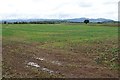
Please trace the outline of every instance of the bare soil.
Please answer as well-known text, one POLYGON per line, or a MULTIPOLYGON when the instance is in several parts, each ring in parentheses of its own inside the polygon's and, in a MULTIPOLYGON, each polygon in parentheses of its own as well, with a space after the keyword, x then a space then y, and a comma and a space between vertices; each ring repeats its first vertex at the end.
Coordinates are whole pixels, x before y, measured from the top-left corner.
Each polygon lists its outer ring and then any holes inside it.
POLYGON ((101 64, 97 64, 95 61, 95 59, 98 55, 99 52, 102 52, 108 49, 109 48, 116 46, 114 44, 116 43, 109 41, 111 42, 103 43, 97 43, 97 42, 91 46, 80 45, 79 47, 74 47, 71 49, 66 50, 58 49, 44 49, 39 47, 43 45, 44 44, 38 43, 27 44, 21 43, 15 43, 3 44, 3 50, 2 54, 3 58, 3 77, 8 78, 12 77, 13 78, 52 78, 50 77, 56 78, 54 77, 61 78, 117 78, 118 76, 117 70, 113 69, 111 69, 107 66, 101 64))

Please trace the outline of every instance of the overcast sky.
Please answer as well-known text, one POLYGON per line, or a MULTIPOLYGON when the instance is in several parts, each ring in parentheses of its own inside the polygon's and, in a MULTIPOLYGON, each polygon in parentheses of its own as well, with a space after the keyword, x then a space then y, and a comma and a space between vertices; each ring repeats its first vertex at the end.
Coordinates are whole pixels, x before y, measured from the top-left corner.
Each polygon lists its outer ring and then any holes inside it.
POLYGON ((26 19, 34 18, 57 19, 79 18, 83 17, 92 18, 104 18, 116 20, 118 19, 118 1, 120 0, 0 0, 0 16, 2 16, 2 19, 19 19, 28 18, 26 19))

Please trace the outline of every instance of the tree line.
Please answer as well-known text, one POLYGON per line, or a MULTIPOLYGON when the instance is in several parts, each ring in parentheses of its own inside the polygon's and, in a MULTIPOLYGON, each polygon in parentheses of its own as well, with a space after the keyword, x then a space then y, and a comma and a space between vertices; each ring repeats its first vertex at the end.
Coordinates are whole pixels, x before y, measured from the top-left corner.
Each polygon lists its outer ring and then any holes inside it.
MULTIPOLYGON (((10 22, 8 21, 8 22, 7 21, 3 21, 2 24, 59 24, 59 23, 81 23, 81 22, 70 22, 70 21, 66 21, 64 20, 64 21, 61 21, 59 20, 59 21, 14 21, 14 22, 10 22)), ((86 23, 86 24, 89 23, 89 20, 84 20, 84 23, 86 23)), ((82 23, 83 23, 83 22, 82 23)))
MULTIPOLYGON (((112 23, 110 22, 91 22, 87 19, 82 22, 73 22, 64 20, 63 22, 63 20, 49 21, 10 21, 12 22, 8 21, 4 21, 0 22, 0 23, 5 24, 53 24, 66 23, 86 23, 84 24, 92 23, 96 23, 100 24, 105 23, 112 23)), ((111 22, 114 23, 118 23, 118 21, 113 21, 115 22, 111 22)))
POLYGON ((2 24, 53 24, 62 23, 66 23, 68 21, 32 21, 28 22, 26 21, 22 21, 18 22, 20 21, 11 22, 3 21, 2 24))

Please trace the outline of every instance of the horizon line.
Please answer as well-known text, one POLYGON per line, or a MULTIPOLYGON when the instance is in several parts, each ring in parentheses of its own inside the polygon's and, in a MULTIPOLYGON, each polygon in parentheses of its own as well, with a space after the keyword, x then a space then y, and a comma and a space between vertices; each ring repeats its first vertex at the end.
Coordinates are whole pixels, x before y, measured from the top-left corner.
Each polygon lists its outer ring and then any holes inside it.
MULTIPOLYGON (((25 20, 32 19, 43 19, 52 20, 50 19, 54 20, 57 19, 55 20, 60 20, 73 19, 81 19, 78 17, 74 18, 18 18, 8 19, 10 18, 6 19, 1 19, 1 21, 4 20, 17 20, 21 19, 22 20, 27 19, 25 20)), ((93 19, 107 19, 115 21, 119 21, 120 20, 115 20, 107 18, 90 18, 82 17, 80 18, 93 19)))

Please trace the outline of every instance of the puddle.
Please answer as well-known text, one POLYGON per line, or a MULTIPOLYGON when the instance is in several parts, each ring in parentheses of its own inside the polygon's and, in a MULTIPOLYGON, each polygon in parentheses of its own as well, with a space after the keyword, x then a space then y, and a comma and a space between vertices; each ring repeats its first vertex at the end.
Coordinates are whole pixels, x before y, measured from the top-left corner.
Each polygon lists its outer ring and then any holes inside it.
POLYGON ((50 70, 47 68, 42 68, 42 70, 50 73, 50 74, 54 72, 55 71, 50 70))
POLYGON ((55 72, 47 68, 42 67, 44 68, 40 67, 37 63, 32 62, 28 62, 27 65, 30 66, 35 67, 43 71, 45 71, 51 74, 55 72))
POLYGON ((37 63, 31 62, 29 62, 28 65, 31 66, 38 68, 40 67, 37 63))
POLYGON ((38 58, 38 57, 35 59, 43 61, 44 60, 46 59, 42 58, 38 58))
POLYGON ((36 57, 37 60, 49 62, 53 64, 60 65, 58 66, 63 65, 58 61, 47 61, 46 59, 42 58, 40 58, 36 57))
POLYGON ((59 65, 63 65, 59 62, 57 61, 52 61, 51 63, 59 65))

